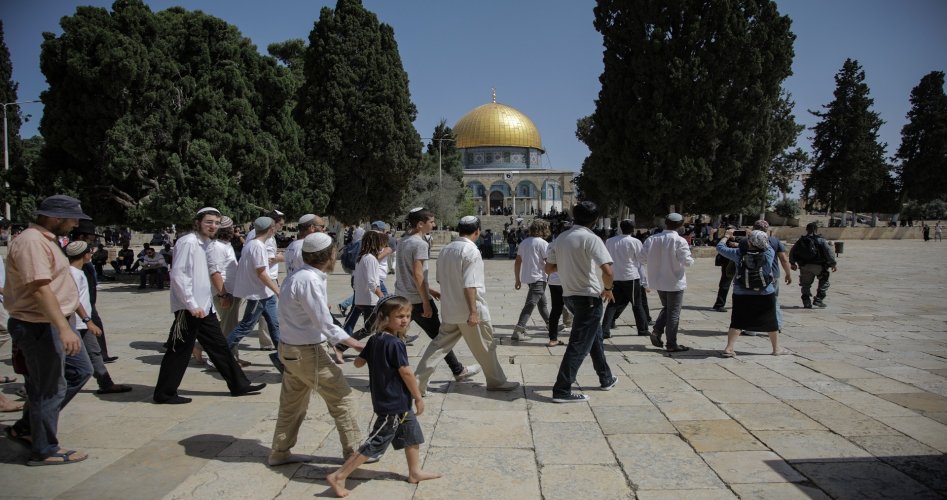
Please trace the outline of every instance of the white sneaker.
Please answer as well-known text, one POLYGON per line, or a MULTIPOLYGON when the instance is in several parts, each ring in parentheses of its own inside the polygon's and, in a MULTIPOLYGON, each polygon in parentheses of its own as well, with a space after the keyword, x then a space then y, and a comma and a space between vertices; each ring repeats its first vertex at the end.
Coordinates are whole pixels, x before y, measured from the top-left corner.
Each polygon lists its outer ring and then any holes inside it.
POLYGON ((455 380, 459 382, 466 380, 475 375, 481 373, 481 368, 477 363, 472 365, 468 365, 461 374, 455 376, 455 380))
POLYGON ((514 328, 513 333, 510 340, 517 341, 524 341, 532 339, 526 332, 524 328, 518 326, 514 328))

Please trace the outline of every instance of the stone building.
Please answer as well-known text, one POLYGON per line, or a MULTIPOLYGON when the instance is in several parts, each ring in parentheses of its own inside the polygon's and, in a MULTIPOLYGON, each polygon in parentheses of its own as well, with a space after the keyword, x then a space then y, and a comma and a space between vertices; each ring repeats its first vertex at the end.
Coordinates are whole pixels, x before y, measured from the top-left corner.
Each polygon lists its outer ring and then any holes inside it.
POLYGON ((543 166, 544 149, 538 129, 529 117, 513 107, 498 103, 494 92, 492 102, 479 106, 463 116, 453 128, 457 147, 461 154, 463 165, 463 182, 469 188, 475 203, 483 214, 492 214, 498 209, 518 215, 531 215, 569 209, 574 203, 574 172, 551 169, 543 166))

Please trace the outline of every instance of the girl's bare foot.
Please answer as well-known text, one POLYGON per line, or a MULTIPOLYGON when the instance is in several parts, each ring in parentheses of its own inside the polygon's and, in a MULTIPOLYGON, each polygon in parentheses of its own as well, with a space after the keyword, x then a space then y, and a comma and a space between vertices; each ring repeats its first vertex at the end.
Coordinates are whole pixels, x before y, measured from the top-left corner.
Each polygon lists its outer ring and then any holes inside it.
POLYGON ((345 489, 344 479, 339 478, 337 471, 326 476, 326 480, 335 493, 339 497, 345 497, 349 495, 349 490, 345 489))
POLYGON ((421 481, 435 479, 442 477, 442 473, 432 472, 427 472, 422 470, 415 474, 409 474, 408 482, 412 484, 416 484, 421 481))

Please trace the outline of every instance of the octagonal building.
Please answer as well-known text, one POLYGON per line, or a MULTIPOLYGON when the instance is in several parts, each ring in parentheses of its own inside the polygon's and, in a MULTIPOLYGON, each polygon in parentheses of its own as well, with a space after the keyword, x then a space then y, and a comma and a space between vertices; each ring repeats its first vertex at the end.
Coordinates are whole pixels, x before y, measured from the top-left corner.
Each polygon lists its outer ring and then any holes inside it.
POLYGON ((464 168, 464 182, 482 214, 537 215, 570 208, 574 202, 574 172, 555 170, 543 166, 545 149, 538 129, 530 118, 515 108, 496 102, 495 92, 491 102, 477 107, 465 114, 453 127, 457 147, 461 154, 464 168))

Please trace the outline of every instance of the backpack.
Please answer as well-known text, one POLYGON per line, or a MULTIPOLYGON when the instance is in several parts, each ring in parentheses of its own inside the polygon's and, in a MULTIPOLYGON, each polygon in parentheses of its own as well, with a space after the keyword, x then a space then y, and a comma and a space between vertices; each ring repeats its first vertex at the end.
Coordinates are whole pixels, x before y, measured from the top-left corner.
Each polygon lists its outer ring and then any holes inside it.
POLYGON ((360 251, 361 240, 350 243, 344 247, 343 247, 340 260, 344 271, 349 274, 353 273, 356 266, 360 251))
POLYGON ((816 235, 805 235, 800 237, 793 249, 795 260, 803 264, 818 263, 823 260, 818 239, 816 235))
POLYGON ((765 256, 765 252, 761 251, 750 250, 742 254, 738 272, 738 281, 746 289, 759 291, 764 289, 774 282, 774 278, 772 272, 772 266, 766 264, 765 256))

